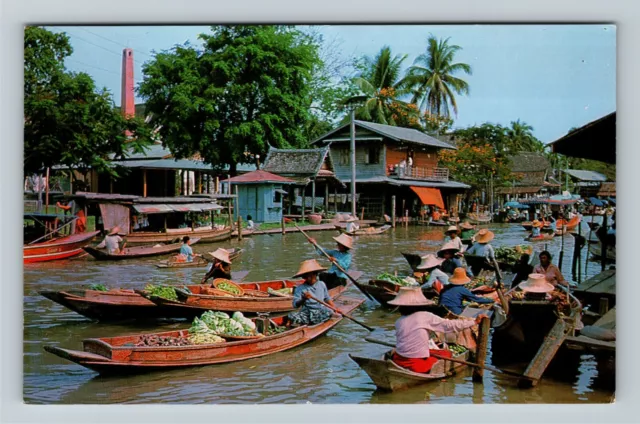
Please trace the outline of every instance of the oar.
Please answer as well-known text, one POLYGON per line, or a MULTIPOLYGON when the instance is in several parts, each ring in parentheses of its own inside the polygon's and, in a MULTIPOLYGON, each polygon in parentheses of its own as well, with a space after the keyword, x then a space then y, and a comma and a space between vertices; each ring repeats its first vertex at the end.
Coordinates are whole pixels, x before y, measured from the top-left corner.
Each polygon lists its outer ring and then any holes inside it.
POLYGON ((330 309, 349 319, 359 325, 365 328, 370 331, 375 331, 375 329, 357 320, 351 316, 337 309, 311 295, 310 294, 310 298, 330 309))
MULTIPOLYGON (((449 358, 430 352, 430 356, 443 360, 463 364, 469 366, 488 370, 489 371, 500 373, 510 376, 524 379, 537 380, 534 378, 525 376, 516 372, 509 371, 496 368, 489 366, 483 365, 462 360, 459 359, 449 358)), ((366 341, 394 348, 396 347, 394 344, 387 342, 371 338, 365 338, 366 341)))
POLYGON ((371 295, 360 289, 356 283, 355 279, 344 270, 338 263, 331 261, 331 257, 317 243, 313 242, 310 236, 308 236, 294 221, 294 226, 318 249, 321 253, 337 267, 340 271, 346 275, 363 294, 371 300, 375 300, 371 295))
POLYGON ((500 269, 495 257, 492 257, 492 259, 495 269, 496 278, 498 283, 497 288, 497 293, 503 308, 504 312, 508 315, 509 311, 509 305, 502 290, 503 290, 504 286, 502 283, 502 277, 500 269))

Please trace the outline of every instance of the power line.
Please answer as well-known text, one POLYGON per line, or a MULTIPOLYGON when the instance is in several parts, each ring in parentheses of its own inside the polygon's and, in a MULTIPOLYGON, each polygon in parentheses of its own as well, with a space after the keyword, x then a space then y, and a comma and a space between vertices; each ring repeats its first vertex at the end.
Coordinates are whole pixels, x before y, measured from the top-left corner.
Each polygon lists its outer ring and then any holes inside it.
POLYGON ((73 59, 66 59, 72 62, 74 62, 84 66, 86 66, 107 72, 119 76, 120 74, 114 71, 109 70, 107 69, 92 65, 73 59))
MULTIPOLYGON (((82 27, 78 27, 78 28, 95 36, 103 39, 119 46, 119 47, 123 47, 125 48, 129 47, 129 46, 119 43, 108 38, 88 30, 82 27)), ((153 57, 140 49, 135 49, 136 53, 145 55, 146 56, 153 59, 153 57)))

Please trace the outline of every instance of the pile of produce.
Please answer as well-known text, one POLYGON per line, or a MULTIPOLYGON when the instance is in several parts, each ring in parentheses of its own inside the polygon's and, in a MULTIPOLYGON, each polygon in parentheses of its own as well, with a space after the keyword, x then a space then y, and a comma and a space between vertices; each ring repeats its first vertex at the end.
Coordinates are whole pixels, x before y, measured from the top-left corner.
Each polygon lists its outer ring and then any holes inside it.
POLYGON ((227 292, 235 296, 243 295, 242 294, 242 292, 233 282, 229 280, 220 279, 216 281, 215 287, 220 290, 227 292))
POLYGON ((281 333, 287 330, 287 328, 283 326, 274 326, 276 327, 271 326, 270 325, 267 331, 267 335, 272 335, 281 333))
POLYGON ((455 355, 453 356, 465 353, 468 349, 465 347, 461 345, 455 344, 450 344, 446 347, 455 355))
POLYGON ((256 335, 255 324, 249 319, 243 316, 242 312, 235 312, 230 318, 228 314, 220 312, 206 311, 199 320, 197 317, 194 321, 194 326, 198 320, 204 323, 215 335, 246 336, 252 336, 256 335))
POLYGON ((481 276, 473 278, 469 283, 468 283, 464 286, 470 289, 474 289, 478 287, 485 286, 491 287, 493 286, 494 278, 490 277, 486 277, 481 276))
POLYGON ((397 285, 404 286, 418 286, 419 284, 414 278, 409 276, 402 278, 385 272, 377 276, 375 280, 381 280, 390 282, 397 285))
POLYGON ((159 297, 170 300, 177 301, 178 299, 177 295, 173 287, 163 286, 156 286, 149 284, 144 288, 149 294, 150 296, 154 296, 159 297))
POLYGON ((142 335, 138 340, 135 345, 137 347, 143 347, 176 346, 187 346, 192 344, 189 339, 182 337, 171 337, 169 336, 165 337, 153 335, 142 335))
POLYGON ((277 294, 282 295, 291 296, 293 293, 293 288, 289 288, 277 289, 277 290, 270 288, 268 288, 267 291, 270 294, 279 295, 277 294))
POLYGON ((101 291, 108 291, 108 289, 105 285, 101 284, 94 284, 89 287, 90 290, 101 291))
POLYGON ((507 247, 500 247, 495 249, 495 256, 497 261, 514 265, 520 258, 523 253, 531 254, 531 246, 523 245, 518 246, 507 247))
POLYGON ((205 322, 196 317, 189 331, 189 341, 194 344, 198 345, 203 344, 207 344, 222 343, 226 340, 217 335, 214 331, 209 328, 205 322))

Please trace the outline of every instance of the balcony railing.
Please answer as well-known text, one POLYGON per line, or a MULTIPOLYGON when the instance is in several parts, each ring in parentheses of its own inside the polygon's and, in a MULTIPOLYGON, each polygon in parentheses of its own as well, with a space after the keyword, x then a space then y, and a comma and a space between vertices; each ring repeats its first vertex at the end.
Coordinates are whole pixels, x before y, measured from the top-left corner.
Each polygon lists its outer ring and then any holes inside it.
POLYGON ((436 181, 440 182, 449 180, 449 168, 437 168, 413 167, 414 166, 402 168, 399 167, 390 172, 390 176, 394 176, 401 179, 410 179, 430 181, 436 181))

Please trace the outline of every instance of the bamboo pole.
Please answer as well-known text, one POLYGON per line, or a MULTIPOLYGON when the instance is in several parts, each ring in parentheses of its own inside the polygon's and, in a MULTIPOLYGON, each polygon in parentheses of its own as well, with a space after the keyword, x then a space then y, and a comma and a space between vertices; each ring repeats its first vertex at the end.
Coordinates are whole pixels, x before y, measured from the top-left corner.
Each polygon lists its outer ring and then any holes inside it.
POLYGON ((284 235, 286 232, 285 228, 286 228, 285 222, 285 218, 283 215, 281 218, 281 224, 282 234, 284 235))
POLYGON ((394 195, 392 195, 391 200, 391 208, 392 220, 392 224, 393 228, 396 228, 396 196, 394 195))
POLYGON ((315 213, 315 204, 316 190, 315 177, 312 181, 312 199, 311 212, 312 214, 315 213))
MULTIPOLYGON (((483 317, 479 326, 478 341, 476 349, 476 356, 475 361, 480 365, 484 365, 486 360, 488 343, 489 334, 490 328, 490 320, 487 316, 483 317)), ((479 367, 474 367, 473 376, 472 378, 474 382, 482 382, 484 373, 484 369, 479 367)))
MULTIPOLYGON (((329 188, 328 181, 325 181, 325 206, 325 214, 327 214, 329 213, 329 188)), ((327 215, 325 215, 326 218, 327 215)))
POLYGON ((46 207, 45 209, 45 213, 48 213, 49 203, 49 185, 50 169, 48 166, 46 169, 46 184, 45 188, 46 192, 45 197, 45 203, 46 207))
POLYGON ((240 216, 239 215, 237 219, 238 237, 238 241, 242 241, 242 217, 240 216))

